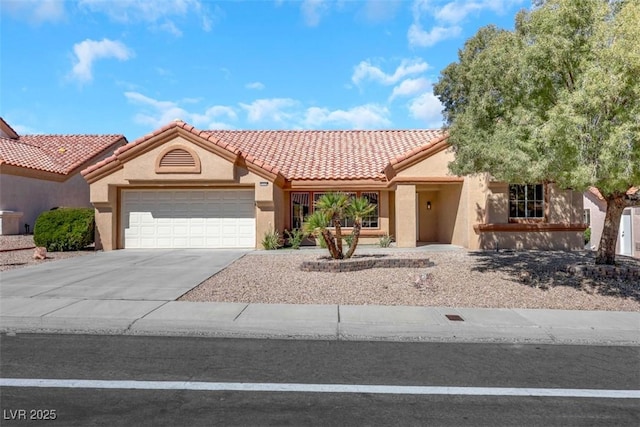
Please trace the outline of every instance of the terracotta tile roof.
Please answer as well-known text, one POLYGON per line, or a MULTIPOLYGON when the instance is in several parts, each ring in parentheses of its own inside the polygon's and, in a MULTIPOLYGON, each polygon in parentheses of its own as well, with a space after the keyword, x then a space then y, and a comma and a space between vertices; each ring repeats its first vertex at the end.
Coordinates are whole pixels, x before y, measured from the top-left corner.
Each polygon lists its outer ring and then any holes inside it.
POLYGON ((123 135, 24 135, 17 138, 8 138, 0 137, 0 164, 4 164, 31 169, 66 175, 93 157, 125 140, 123 135))
POLYGON ((442 130, 356 130, 340 131, 294 130, 290 131, 218 130, 199 130, 184 122, 178 121, 169 124, 156 131, 118 149, 112 157, 83 171, 84 176, 116 160, 119 155, 174 127, 181 128, 235 154, 240 153, 245 160, 270 172, 283 175, 287 180, 349 180, 364 179, 385 180, 384 169, 393 160, 398 161, 425 150, 441 139, 443 135, 442 130))
MULTIPOLYGON (((593 187, 589 187, 587 191, 591 193, 599 199, 601 200, 605 200, 605 199, 597 188, 592 186, 593 187)), ((631 187, 627 190, 626 195, 628 196, 632 196, 636 194, 640 189, 639 187, 631 187)))
POLYGON ((240 150, 278 169, 289 180, 314 180, 337 179, 341 180, 360 179, 384 179, 383 171, 392 159, 415 150, 419 151, 440 135, 440 131, 421 130, 354 131, 209 131, 205 134, 213 135, 218 139, 229 143, 240 150))

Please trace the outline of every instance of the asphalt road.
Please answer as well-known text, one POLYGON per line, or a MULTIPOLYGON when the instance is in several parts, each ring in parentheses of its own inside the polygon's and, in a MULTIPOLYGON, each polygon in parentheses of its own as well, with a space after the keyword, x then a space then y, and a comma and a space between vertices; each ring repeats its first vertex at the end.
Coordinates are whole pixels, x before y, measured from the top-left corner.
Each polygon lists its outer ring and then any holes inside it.
POLYGON ((640 426, 640 399, 599 397, 601 390, 640 390, 640 347, 524 345, 260 340, 198 338, 19 334, 0 337, 0 378, 9 379, 88 380, 82 384, 55 382, 46 387, 1 387, 0 392, 1 425, 57 425, 74 426, 109 425, 113 426, 280 425, 475 425, 522 425, 569 426, 597 425, 640 426), (590 397, 553 396, 528 396, 526 390, 562 390, 589 389, 594 395, 590 397), (276 391, 281 384, 324 385, 329 391, 276 391), (412 387, 436 387, 437 392, 418 395, 412 387), (23 414, 27 418, 56 418, 45 422, 21 419, 23 414), (525 390, 524 396, 509 394, 510 390, 525 390), (497 390, 497 395, 485 395, 484 390, 497 390), (481 395, 466 395, 465 391, 478 391, 481 395), (217 387, 224 389, 202 390, 197 387, 217 387), (225 389, 228 383, 243 390, 225 389), (262 391, 254 390, 256 383, 266 388, 262 391), (149 384, 157 385, 160 389, 149 389, 149 384), (375 390, 370 385, 385 386, 375 390))

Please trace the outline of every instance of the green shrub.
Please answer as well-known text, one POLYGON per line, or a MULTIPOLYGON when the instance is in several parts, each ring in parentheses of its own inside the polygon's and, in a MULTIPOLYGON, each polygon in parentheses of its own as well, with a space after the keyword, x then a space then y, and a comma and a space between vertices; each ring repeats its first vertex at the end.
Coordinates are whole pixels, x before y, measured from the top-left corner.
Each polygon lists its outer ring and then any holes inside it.
POLYGON ((299 229, 294 229, 290 231, 285 229, 285 233, 287 237, 289 243, 293 249, 299 249, 302 242, 306 235, 303 230, 299 229))
POLYGON ((585 245, 589 244, 589 243, 591 240, 591 228, 587 228, 584 232, 583 237, 584 235, 584 241, 585 245))
POLYGON ((266 231, 262 240, 262 246, 267 250, 275 250, 281 247, 283 243, 279 233, 277 230, 266 231))
POLYGON ((393 241, 393 237, 391 236, 388 233, 380 237, 379 242, 379 246, 383 248, 387 248, 391 246, 391 244, 393 241))
POLYGON ((37 246, 42 246, 46 247, 48 251, 71 251, 83 249, 94 242, 94 233, 95 227, 94 210, 90 208, 61 208, 44 212, 37 218, 34 229, 34 241, 37 246))

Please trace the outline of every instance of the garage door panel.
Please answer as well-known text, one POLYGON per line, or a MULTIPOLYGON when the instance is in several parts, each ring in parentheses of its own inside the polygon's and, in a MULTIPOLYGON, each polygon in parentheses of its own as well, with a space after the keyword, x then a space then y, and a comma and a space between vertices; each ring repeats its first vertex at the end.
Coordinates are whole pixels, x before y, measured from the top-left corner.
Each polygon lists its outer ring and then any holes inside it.
POLYGON ((254 192, 245 190, 233 191, 211 190, 150 190, 128 191, 123 191, 122 225, 124 229, 124 245, 128 248, 194 248, 255 247, 255 223, 254 192))

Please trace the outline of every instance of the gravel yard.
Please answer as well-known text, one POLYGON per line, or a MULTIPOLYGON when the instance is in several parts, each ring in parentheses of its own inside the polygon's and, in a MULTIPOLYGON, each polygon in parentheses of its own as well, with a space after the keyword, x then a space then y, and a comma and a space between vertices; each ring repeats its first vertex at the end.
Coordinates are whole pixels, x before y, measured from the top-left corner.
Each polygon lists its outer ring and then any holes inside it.
MULTIPOLYGON (((640 311, 640 284, 616 279, 596 280, 572 276, 565 272, 569 264, 593 263, 593 254, 537 251, 505 252, 473 252, 461 250, 441 252, 402 252, 396 249, 384 256, 408 258, 427 257, 435 263, 434 267, 418 269, 406 268, 376 268, 354 272, 331 273, 299 271, 302 261, 318 259, 324 255, 302 251, 251 252, 179 299, 185 301, 204 301, 262 303, 367 305, 391 305, 508 308, 536 308, 590 310, 640 311)), ((621 264, 640 267, 640 260, 620 257, 621 264)))
POLYGON ((16 236, 0 236, 0 271, 4 271, 43 263, 73 257, 90 255, 95 253, 92 249, 82 251, 60 252, 51 252, 47 253, 47 259, 43 260, 37 260, 33 259, 34 248, 33 236, 27 236, 20 235, 16 236), (30 248, 22 250, 14 250, 20 248, 30 248))
MULTIPOLYGON (((640 311, 640 284, 637 280, 603 279, 597 280, 569 275, 566 266, 593 263, 593 254, 574 252, 519 251, 515 252, 435 251, 371 250, 369 254, 377 257, 428 258, 436 265, 426 268, 379 268, 343 273, 304 272, 299 269, 302 262, 326 258, 325 251, 303 250, 297 251, 288 250, 251 252, 181 297, 181 301, 199 301, 264 303, 366 305, 391 305, 508 308, 533 308, 628 311, 640 311)), ((5 251, 8 249, 33 247, 33 236, 0 236, 0 271, 4 271, 66 258, 96 254, 93 250, 49 253, 46 261, 33 260, 33 249, 5 251)), ((640 260, 618 256, 619 265, 640 268, 640 260)), ((364 248, 355 255, 361 259, 367 259, 368 251, 364 248)))

